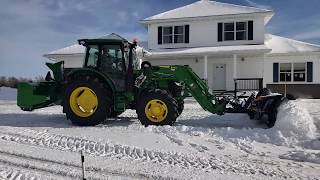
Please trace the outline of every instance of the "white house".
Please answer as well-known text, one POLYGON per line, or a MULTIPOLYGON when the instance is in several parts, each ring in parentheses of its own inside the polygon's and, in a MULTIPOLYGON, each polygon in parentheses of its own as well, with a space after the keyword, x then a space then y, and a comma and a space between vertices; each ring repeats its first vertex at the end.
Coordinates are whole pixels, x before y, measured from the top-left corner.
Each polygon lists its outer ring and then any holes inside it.
MULTIPOLYGON (((144 19, 140 22, 148 29, 148 45, 147 50, 151 53, 143 59, 149 61, 154 65, 190 65, 198 75, 207 81, 212 90, 232 91, 235 87, 234 79, 245 79, 241 80, 242 86, 256 86, 252 81, 247 79, 258 78, 263 82, 263 86, 270 88, 281 93, 289 93, 299 96, 304 96, 320 98, 320 51, 320 46, 273 35, 265 33, 265 26, 274 15, 273 11, 269 10, 223 3, 206 0, 201 0, 186 6, 175 9, 144 19)), ((84 49, 76 45, 49 53, 45 56, 51 59, 64 60, 67 67, 79 67, 83 58, 84 49)))
POLYGON ((234 79, 262 78, 264 86, 283 93, 286 86, 286 92, 299 96, 303 95, 307 96, 320 98, 320 70, 320 46, 302 42, 265 33, 265 27, 275 13, 270 10, 235 5, 206 0, 201 0, 186 6, 175 9, 144 19, 142 23, 148 30, 148 48, 152 55, 146 59, 155 65, 170 65, 179 64, 191 66, 198 75, 207 81, 211 89, 216 90, 225 90, 230 91, 235 89, 234 79))

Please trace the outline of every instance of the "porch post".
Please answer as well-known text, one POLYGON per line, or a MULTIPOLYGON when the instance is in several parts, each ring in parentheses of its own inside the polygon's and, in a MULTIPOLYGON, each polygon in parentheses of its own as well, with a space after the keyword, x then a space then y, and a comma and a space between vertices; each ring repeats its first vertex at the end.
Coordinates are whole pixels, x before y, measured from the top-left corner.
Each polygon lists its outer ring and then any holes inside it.
POLYGON ((206 54, 204 57, 204 70, 203 77, 206 81, 208 78, 208 64, 207 59, 208 61, 208 57, 206 54))
POLYGON ((236 79, 237 77, 237 54, 233 54, 233 78, 236 79))
POLYGON ((266 77, 267 77, 265 69, 266 55, 264 52, 263 57, 263 65, 262 69, 263 73, 262 75, 263 83, 263 87, 262 88, 266 87, 266 77))
POLYGON ((237 80, 236 82, 237 74, 237 54, 233 54, 233 72, 234 86, 234 98, 237 98, 237 80))

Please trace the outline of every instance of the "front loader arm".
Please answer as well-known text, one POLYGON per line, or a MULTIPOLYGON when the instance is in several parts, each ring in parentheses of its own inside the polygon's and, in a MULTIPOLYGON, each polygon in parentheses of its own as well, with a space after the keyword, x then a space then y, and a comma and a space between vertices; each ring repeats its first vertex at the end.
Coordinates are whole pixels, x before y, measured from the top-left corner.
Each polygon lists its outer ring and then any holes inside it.
POLYGON ((175 65, 177 66, 160 66, 160 69, 156 73, 160 73, 173 76, 175 80, 179 83, 180 83, 184 84, 185 88, 186 91, 192 95, 195 99, 201 106, 203 109, 215 114, 221 115, 224 114, 226 103, 226 102, 219 100, 213 95, 209 92, 209 89, 207 85, 190 67, 186 66, 181 66, 175 65))

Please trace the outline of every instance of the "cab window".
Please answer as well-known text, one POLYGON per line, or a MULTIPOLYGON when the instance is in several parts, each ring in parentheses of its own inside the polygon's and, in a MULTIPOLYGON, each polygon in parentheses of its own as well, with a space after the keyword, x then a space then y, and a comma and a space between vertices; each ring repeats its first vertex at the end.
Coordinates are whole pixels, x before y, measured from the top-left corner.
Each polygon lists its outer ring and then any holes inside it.
POLYGON ((98 53, 99 49, 98 51, 98 46, 89 46, 88 48, 89 52, 88 50, 88 56, 87 67, 97 67, 98 53))
POLYGON ((101 68, 102 70, 107 72, 112 71, 124 71, 123 58, 123 54, 120 45, 103 45, 101 49, 101 68))

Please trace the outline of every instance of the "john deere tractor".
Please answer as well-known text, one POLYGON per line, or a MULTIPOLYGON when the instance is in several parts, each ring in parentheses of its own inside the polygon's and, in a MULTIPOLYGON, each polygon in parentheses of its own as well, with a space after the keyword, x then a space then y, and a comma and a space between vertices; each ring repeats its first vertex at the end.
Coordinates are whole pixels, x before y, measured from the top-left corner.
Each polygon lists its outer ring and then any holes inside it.
MULTIPOLYGON (((63 72, 63 62, 59 62, 54 64, 47 63, 53 74, 53 78, 49 71, 46 77, 46 81, 38 83, 22 83, 18 85, 18 93, 17 104, 22 110, 29 111, 40 108, 56 105, 62 105, 67 118, 71 120, 74 124, 82 126, 90 126, 99 124, 107 118, 116 117, 122 113, 127 109, 133 109, 137 111, 138 118, 143 125, 172 125, 183 111, 184 105, 184 99, 188 96, 193 96, 203 109, 212 113, 223 115, 226 110, 226 105, 230 104, 231 100, 227 98, 218 98, 209 92, 207 84, 188 66, 174 65, 176 66, 153 66, 148 62, 144 62, 140 65, 136 55, 136 42, 131 43, 122 38, 101 38, 97 39, 79 39, 78 43, 86 47, 86 52, 82 68, 74 69, 67 73, 63 72)), ((242 111, 247 112, 252 117, 265 114, 272 115, 270 122, 274 124, 276 108, 272 108, 272 114, 270 109, 280 102, 283 96, 279 95, 272 95, 268 94, 268 96, 253 97, 245 107, 238 105, 242 111)))

